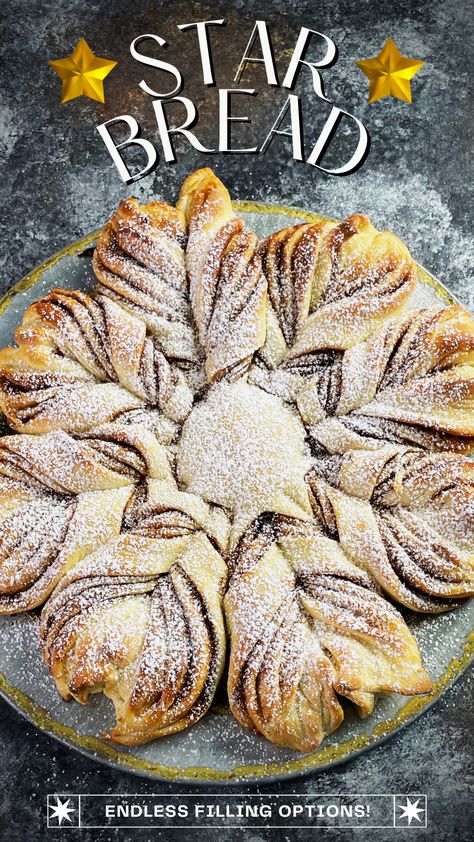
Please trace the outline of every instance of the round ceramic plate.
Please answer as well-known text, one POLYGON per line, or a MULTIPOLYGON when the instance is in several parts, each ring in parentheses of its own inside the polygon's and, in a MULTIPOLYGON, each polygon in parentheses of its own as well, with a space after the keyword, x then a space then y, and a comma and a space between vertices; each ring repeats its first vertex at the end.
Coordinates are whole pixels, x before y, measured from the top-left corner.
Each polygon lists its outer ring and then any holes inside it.
MULTIPOLYGON (((107 728, 113 718, 112 705, 102 694, 97 694, 87 706, 62 701, 42 661, 38 641, 38 620, 32 613, 0 618, 0 691, 3 697, 38 727, 70 746, 100 761, 144 776, 188 782, 202 781, 221 783, 243 781, 268 782, 330 767, 378 744, 424 711, 454 682, 473 657, 474 641, 471 633, 474 605, 472 600, 450 614, 418 617, 406 611, 406 618, 417 639, 425 665, 435 683, 433 692, 426 696, 409 699, 395 694, 380 699, 372 716, 362 721, 348 703, 344 723, 316 752, 304 755, 276 746, 244 729, 233 719, 225 700, 223 681, 210 712, 193 728, 140 747, 123 748, 104 743, 96 735, 107 728)), ((0 347, 9 344, 27 306, 54 287, 89 289, 94 283, 91 267, 91 250, 97 234, 92 234, 57 254, 17 284, 0 303, 0 347)), ((321 217, 294 209, 237 202, 236 207, 259 236, 265 236, 276 230, 301 221, 317 221, 321 217)), ((454 300, 442 285, 420 267, 419 284, 409 306, 443 306, 454 300)))

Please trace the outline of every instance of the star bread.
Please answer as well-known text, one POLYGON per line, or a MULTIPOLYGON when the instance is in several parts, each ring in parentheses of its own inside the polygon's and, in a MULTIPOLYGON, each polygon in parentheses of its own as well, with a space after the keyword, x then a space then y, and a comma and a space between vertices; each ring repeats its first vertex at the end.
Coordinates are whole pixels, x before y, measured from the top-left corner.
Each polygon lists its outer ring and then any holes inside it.
POLYGON ((89 291, 53 289, 27 309, 12 346, 0 350, 0 406, 12 431, 0 439, 0 614, 38 610, 42 653, 62 699, 85 703, 100 691, 113 703, 116 718, 100 736, 123 745, 137 745, 193 727, 209 710, 225 673, 230 712, 243 727, 282 747, 311 752, 343 722, 346 701, 363 717, 371 715, 380 694, 430 694, 433 686, 405 617, 453 610, 474 593, 474 374, 474 319, 462 307, 407 308, 417 282, 417 267, 407 248, 393 233, 377 230, 364 214, 291 226, 260 241, 234 211, 228 190, 207 167, 186 178, 175 207, 161 201, 140 205, 136 199, 124 199, 99 234, 92 264, 98 284, 89 291))

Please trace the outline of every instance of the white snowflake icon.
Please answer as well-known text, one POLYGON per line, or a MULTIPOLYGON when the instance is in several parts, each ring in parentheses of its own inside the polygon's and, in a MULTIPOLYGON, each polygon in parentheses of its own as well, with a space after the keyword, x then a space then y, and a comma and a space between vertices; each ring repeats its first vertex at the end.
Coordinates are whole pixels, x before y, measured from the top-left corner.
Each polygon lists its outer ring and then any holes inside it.
POLYGON ((71 797, 62 797, 55 795, 53 796, 48 796, 48 826, 54 827, 57 826, 62 826, 63 822, 69 823, 69 826, 77 826, 77 806, 73 806, 75 799, 71 797))
POLYGON ((412 827, 419 826, 426 827, 426 795, 414 796, 407 796, 396 796, 395 803, 395 809, 394 824, 398 827, 412 827))

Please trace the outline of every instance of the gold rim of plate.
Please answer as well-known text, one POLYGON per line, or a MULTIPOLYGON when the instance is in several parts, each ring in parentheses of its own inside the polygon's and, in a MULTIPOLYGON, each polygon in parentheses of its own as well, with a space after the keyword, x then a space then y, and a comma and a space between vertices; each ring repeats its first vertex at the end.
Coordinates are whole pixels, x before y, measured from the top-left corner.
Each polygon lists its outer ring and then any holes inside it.
MULTIPOLYGON (((445 672, 435 683, 430 694, 412 698, 391 718, 377 725, 370 733, 364 732, 336 745, 324 746, 313 753, 288 761, 237 767, 231 770, 218 770, 208 767, 171 767, 118 750, 94 736, 80 734, 72 728, 55 720, 42 708, 21 691, 8 683, 4 675, 0 672, 0 694, 37 727, 85 754, 113 766, 145 776, 184 782, 233 783, 288 778, 335 765, 379 744, 430 707, 443 692, 455 681, 474 658, 474 630, 466 636, 462 655, 452 659, 445 672)), ((18 294, 26 291, 40 280, 45 272, 66 256, 74 256, 92 244, 101 232, 95 231, 59 251, 11 287, 0 301, 0 315, 6 311, 18 294)), ((318 222, 329 218, 293 207, 244 201, 234 201, 234 209, 242 212, 266 214, 279 214, 296 217, 306 222, 318 222)), ((450 305, 456 300, 445 287, 418 263, 418 274, 421 282, 434 288, 439 298, 450 305)))

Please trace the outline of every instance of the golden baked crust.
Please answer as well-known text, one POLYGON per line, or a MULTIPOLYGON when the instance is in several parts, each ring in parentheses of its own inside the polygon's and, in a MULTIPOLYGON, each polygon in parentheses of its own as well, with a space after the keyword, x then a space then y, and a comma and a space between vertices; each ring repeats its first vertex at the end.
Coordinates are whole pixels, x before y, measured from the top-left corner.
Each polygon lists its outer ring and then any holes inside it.
POLYGON ((93 297, 80 291, 55 289, 47 296, 29 307, 15 336, 18 347, 0 350, 3 408, 11 425, 19 431, 38 432, 61 428, 78 433, 93 424, 112 420, 122 412, 146 405, 155 406, 173 421, 182 422, 191 410, 193 398, 182 370, 169 362, 147 330, 145 323, 107 297, 100 295, 93 297))
POLYGON ((260 249, 264 271, 268 280, 269 309, 267 339, 260 356, 272 367, 279 365, 291 348, 291 358, 325 349, 345 349, 370 335, 379 324, 402 308, 416 284, 416 267, 405 245, 390 232, 378 232, 364 215, 352 215, 346 221, 339 223, 326 222, 297 225, 273 234, 263 242, 260 249))
POLYGON ((42 604, 67 570, 95 549, 120 534, 123 513, 132 491, 129 476, 116 464, 114 469, 103 464, 91 448, 60 431, 43 436, 5 436, 0 441, 0 613, 11 613, 28 610, 42 604))
POLYGON ((196 360, 197 353, 187 294, 187 284, 184 249, 185 239, 184 221, 181 213, 171 206, 160 202, 152 202, 141 207, 135 199, 130 198, 120 202, 118 208, 100 234, 93 259, 93 268, 98 281, 98 291, 130 310, 142 320, 155 337, 162 351, 170 359, 196 360))
POLYGON ((365 716, 372 712, 375 694, 394 692, 406 694, 423 693, 431 690, 431 682, 422 666, 417 646, 402 617, 378 592, 374 580, 350 562, 336 542, 324 537, 313 526, 277 523, 255 525, 252 535, 244 538, 238 552, 225 603, 231 642, 228 687, 231 710, 243 725, 264 735, 274 743, 309 752, 341 724, 344 715, 337 694, 348 697, 365 716))
POLYGON ((317 460, 307 477, 321 524, 329 534, 337 538, 348 555, 359 567, 367 569, 389 596, 415 611, 434 613, 455 607, 459 598, 472 595, 474 588, 474 462, 461 455, 450 453, 430 453, 387 446, 376 451, 355 450, 317 460))
POLYGON ((266 283, 257 249, 258 241, 256 235, 246 229, 242 219, 234 215, 228 190, 208 167, 194 173, 184 181, 177 207, 183 214, 187 227, 186 266, 189 278, 189 292, 199 339, 206 356, 206 375, 209 382, 225 377, 237 378, 246 372, 255 351, 265 342, 266 326, 266 283))
POLYGON ((114 702, 117 724, 104 737, 126 745, 138 744, 181 730, 198 721, 209 708, 223 669, 225 657, 225 635, 221 603, 227 568, 220 555, 201 532, 189 537, 154 539, 128 533, 91 555, 64 577, 43 611, 41 625, 45 659, 63 697, 86 703, 91 693, 102 691, 114 702))
POLYGON ((92 693, 103 691, 115 704, 117 723, 105 736, 122 744, 137 744, 190 726, 209 709, 225 663, 224 610, 230 651, 228 689, 232 712, 243 725, 284 746, 311 751, 343 721, 342 695, 365 716, 372 711, 378 693, 426 693, 432 688, 409 627, 385 596, 417 612, 446 612, 474 591, 474 474, 468 455, 474 444, 474 320, 462 307, 402 312, 416 281, 416 267, 406 247, 392 234, 378 231, 359 213, 340 223, 301 224, 273 234, 261 243, 234 212, 228 190, 207 167, 186 178, 176 208, 158 201, 140 207, 136 199, 123 200, 99 236, 93 262, 98 286, 89 293, 57 288, 27 309, 14 346, 0 351, 0 405, 11 427, 21 434, 0 439, 0 612, 9 613, 43 605, 41 632, 45 660, 63 697, 86 702, 92 693))
POLYGON ((448 450, 470 453, 474 446, 474 366, 472 362, 472 350, 474 339, 474 320, 463 308, 455 305, 442 311, 418 310, 389 321, 367 339, 344 351, 327 350, 292 358, 291 354, 275 369, 268 368, 260 358, 256 360, 250 372, 249 381, 297 405, 303 420, 316 446, 331 452, 341 452, 352 448, 374 449, 386 443, 409 444, 432 450, 448 450))

